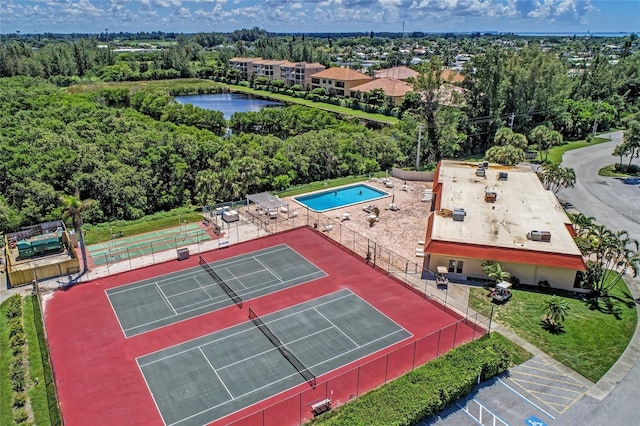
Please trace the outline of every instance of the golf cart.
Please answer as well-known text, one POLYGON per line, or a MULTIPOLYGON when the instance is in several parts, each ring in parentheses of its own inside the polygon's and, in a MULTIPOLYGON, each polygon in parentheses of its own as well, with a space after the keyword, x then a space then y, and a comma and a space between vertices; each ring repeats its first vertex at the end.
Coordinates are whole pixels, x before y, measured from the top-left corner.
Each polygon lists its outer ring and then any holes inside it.
POLYGON ((449 283, 448 279, 445 275, 449 272, 448 271, 447 267, 443 266, 438 266, 436 270, 435 276, 436 286, 439 288, 443 287, 447 287, 448 283, 449 283))
POLYGON ((502 282, 498 283, 495 288, 492 292, 490 296, 492 297, 493 301, 501 303, 508 301, 511 298, 512 294, 510 290, 512 286, 512 284, 503 280, 502 282))

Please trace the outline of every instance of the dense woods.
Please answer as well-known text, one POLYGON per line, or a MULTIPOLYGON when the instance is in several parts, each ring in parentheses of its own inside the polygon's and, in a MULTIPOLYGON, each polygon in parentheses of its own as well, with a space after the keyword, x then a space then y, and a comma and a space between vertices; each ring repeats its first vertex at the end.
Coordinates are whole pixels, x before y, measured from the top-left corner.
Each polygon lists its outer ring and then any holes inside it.
POLYGON ((42 80, 21 77, 0 80, 0 209, 3 213, 5 229, 14 229, 19 225, 62 217, 61 195, 78 193, 80 199, 93 199, 97 202, 83 214, 86 222, 96 222, 117 219, 134 219, 153 212, 191 204, 238 199, 250 192, 285 188, 291 185, 341 176, 367 173, 390 167, 403 156, 394 140, 359 123, 339 120, 328 113, 308 108, 298 107, 244 114, 229 121, 234 133, 219 137, 220 128, 209 125, 222 117, 217 114, 171 103, 154 92, 139 92, 130 97, 122 90, 72 95, 42 80), (203 114, 214 117, 204 125, 214 130, 196 128, 203 114))
MULTIPOLYGON (((415 164, 417 135, 422 134, 421 165, 446 158, 489 153, 494 158, 516 163, 526 150, 540 152, 543 159, 550 147, 568 140, 584 139, 593 131, 625 126, 637 118, 640 107, 640 55, 635 34, 619 41, 623 48, 612 61, 608 45, 596 39, 576 38, 546 42, 509 37, 499 44, 494 37, 421 36, 407 43, 424 45, 430 53, 429 61, 413 67, 421 73, 404 103, 393 111, 402 117, 396 126, 384 127, 342 118, 321 110, 297 106, 236 114, 228 121, 219 113, 176 103, 172 97, 178 94, 223 92, 238 81, 237 71, 228 67, 228 58, 245 55, 333 64, 337 59, 350 60, 350 66, 359 67, 356 53, 386 49, 388 55, 371 69, 411 62, 398 39, 358 35, 347 37, 275 36, 257 28, 226 34, 172 35, 164 34, 128 35, 132 47, 141 40, 166 42, 149 51, 116 53, 104 35, 80 37, 15 37, 0 44, 0 86, 0 230, 62 217, 61 195, 70 194, 97 201, 83 215, 89 223, 118 219, 131 219, 180 206, 243 198, 248 192, 285 189, 292 185, 348 175, 365 174, 415 164), (462 95, 454 102, 442 103, 436 94, 446 84, 439 79, 440 71, 460 51, 475 55, 463 69, 462 95), (159 87, 125 86, 93 91, 71 90, 85 82, 174 79, 193 76, 206 79, 207 85, 185 87, 181 79, 159 87), (591 66, 573 70, 563 52, 591 52, 591 66)), ((378 93, 362 94, 375 107, 384 109, 378 93)), ((337 98, 317 97, 321 101, 340 103, 337 98)))

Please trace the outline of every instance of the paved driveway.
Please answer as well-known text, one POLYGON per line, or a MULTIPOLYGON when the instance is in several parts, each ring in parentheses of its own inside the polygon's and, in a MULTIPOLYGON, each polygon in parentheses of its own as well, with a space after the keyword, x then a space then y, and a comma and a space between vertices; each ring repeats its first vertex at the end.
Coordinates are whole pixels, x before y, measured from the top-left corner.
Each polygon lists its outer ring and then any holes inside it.
POLYGON ((638 185, 626 185, 620 179, 599 176, 598 172, 602 167, 618 162, 619 158, 610 155, 615 146, 622 143, 622 131, 604 135, 604 137, 611 137, 611 141, 576 150, 566 152, 563 157, 562 166, 574 168, 576 172, 576 187, 563 190, 558 193, 558 198, 572 203, 580 211, 587 216, 594 216, 599 223, 603 224, 612 230, 627 230, 632 238, 640 239, 640 189, 638 185))

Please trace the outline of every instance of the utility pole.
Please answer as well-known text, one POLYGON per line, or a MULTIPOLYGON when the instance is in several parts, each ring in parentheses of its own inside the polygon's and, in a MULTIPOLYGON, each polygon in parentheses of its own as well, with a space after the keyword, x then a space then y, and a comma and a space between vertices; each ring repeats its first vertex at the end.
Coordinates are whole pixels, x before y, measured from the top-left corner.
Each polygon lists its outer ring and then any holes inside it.
POLYGON ((511 130, 513 129, 513 125, 515 117, 515 114, 513 113, 511 113, 509 117, 510 121, 509 126, 511 130))
POLYGON ((420 154, 422 133, 423 125, 419 125, 418 127, 419 131, 417 148, 416 159, 416 171, 419 171, 420 154))

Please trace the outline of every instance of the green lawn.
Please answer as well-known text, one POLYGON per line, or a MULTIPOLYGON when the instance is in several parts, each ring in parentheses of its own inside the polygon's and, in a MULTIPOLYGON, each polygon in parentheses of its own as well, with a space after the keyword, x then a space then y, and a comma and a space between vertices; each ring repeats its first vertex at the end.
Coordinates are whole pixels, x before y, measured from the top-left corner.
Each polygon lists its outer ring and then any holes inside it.
POLYGON ((12 406, 13 396, 11 388, 11 383, 9 379, 10 365, 12 359, 12 355, 9 347, 8 328, 8 323, 6 315, 8 304, 6 301, 0 305, 0 424, 5 425, 9 425, 13 424, 12 406))
POLYGON ((94 225, 84 225, 85 244, 90 245, 111 240, 111 233, 117 233, 122 232, 122 237, 130 236, 178 226, 181 224, 201 221, 203 218, 200 208, 180 208, 167 212, 162 212, 147 216, 137 220, 131 221, 119 221, 94 225))
MULTIPOLYGON (((565 298, 570 309, 563 325, 564 333, 553 334, 543 328, 541 322, 543 318, 542 307, 543 302, 549 295, 536 292, 514 289, 512 300, 503 305, 495 305, 494 319, 510 329, 518 335, 573 370, 596 383, 613 365, 628 345, 635 331, 637 318, 635 305, 625 285, 619 284, 611 294, 617 298, 611 298, 613 314, 608 312, 603 302, 598 309, 591 309, 584 300, 565 298)), ((471 288, 469 304, 471 308, 485 315, 489 315, 492 304, 488 296, 489 290, 482 288, 471 288)))
POLYGON ((43 328, 40 310, 36 296, 31 296, 24 299, 23 311, 25 331, 28 345, 29 370, 31 379, 31 383, 28 392, 29 398, 34 415, 36 425, 49 425, 56 422, 60 418, 51 369, 48 360, 48 350, 43 328))
POLYGON ((617 164, 612 164, 604 167, 600 169, 598 173, 600 176, 607 177, 621 178, 634 177, 638 177, 640 174, 638 173, 634 173, 622 172, 616 171, 616 166, 620 163, 615 163, 617 164))
POLYGON ((229 85, 232 91, 247 93, 292 104, 297 104, 319 109, 340 114, 351 117, 355 117, 391 125, 395 124, 399 121, 397 118, 375 113, 370 113, 363 111, 326 103, 322 102, 316 102, 309 100, 263 90, 258 90, 244 86, 234 85, 229 85))
MULTIPOLYGON (((563 154, 568 151, 602 143, 611 141, 610 139, 601 137, 594 137, 591 142, 581 141, 569 142, 563 145, 558 146, 554 147, 549 150, 548 159, 551 163, 556 164, 561 164, 563 154)), ((540 154, 537 159, 541 161, 540 154)))

